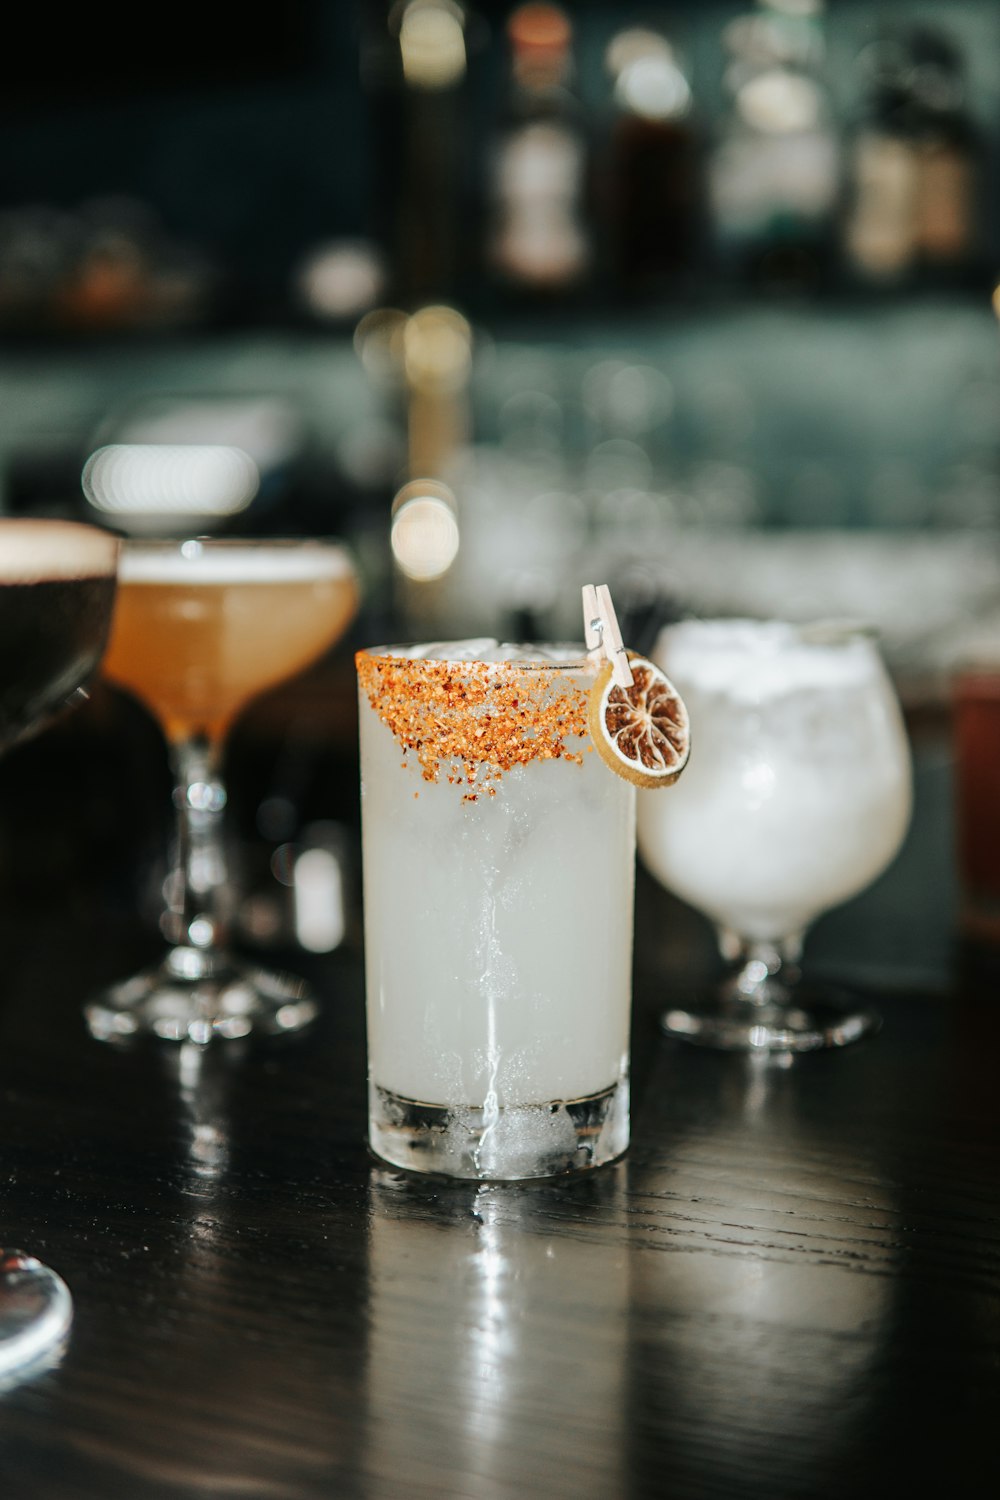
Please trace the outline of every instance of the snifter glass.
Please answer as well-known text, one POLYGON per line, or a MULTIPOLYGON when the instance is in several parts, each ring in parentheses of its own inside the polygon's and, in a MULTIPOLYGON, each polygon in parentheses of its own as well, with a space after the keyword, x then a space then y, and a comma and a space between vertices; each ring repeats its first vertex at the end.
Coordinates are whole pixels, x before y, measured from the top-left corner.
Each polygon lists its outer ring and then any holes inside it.
POLYGON ((92 1033, 103 1040, 124 1039, 145 1031, 178 1042, 208 1043, 213 1037, 236 1038, 254 1031, 289 1032, 308 1024, 317 1009, 303 980, 240 961, 227 947, 226 928, 233 897, 227 874, 222 828, 227 795, 220 765, 228 731, 246 702, 312 664, 341 637, 357 610, 357 577, 346 549, 335 541, 225 538, 126 542, 122 551, 118 599, 104 671, 114 683, 135 695, 156 717, 165 733, 175 782, 175 858, 160 926, 170 945, 159 964, 117 984, 89 1004, 85 1013, 92 1033))
POLYGON ((692 761, 676 786, 663 796, 639 793, 638 846, 643 863, 667 888, 712 919, 731 974, 716 992, 696 997, 677 995, 661 1019, 667 1033, 685 1040, 722 1048, 787 1052, 841 1045, 856 1039, 879 1024, 870 1007, 803 983, 797 970, 805 932, 818 915, 860 893, 889 865, 901 845, 911 814, 911 756, 897 699, 870 632, 834 623, 799 627, 779 621, 689 620, 663 630, 653 653, 687 703, 691 723, 692 761))
MULTIPOLYGON (((118 540, 95 527, 61 521, 5 518, 0 519, 0 752, 36 732, 63 709, 86 696, 86 686, 96 670, 105 644, 113 608, 118 540)), ((57 1351, 69 1331, 73 1301, 64 1283, 52 1270, 21 1250, 0 1247, 0 1387, 45 1363, 57 1351)))

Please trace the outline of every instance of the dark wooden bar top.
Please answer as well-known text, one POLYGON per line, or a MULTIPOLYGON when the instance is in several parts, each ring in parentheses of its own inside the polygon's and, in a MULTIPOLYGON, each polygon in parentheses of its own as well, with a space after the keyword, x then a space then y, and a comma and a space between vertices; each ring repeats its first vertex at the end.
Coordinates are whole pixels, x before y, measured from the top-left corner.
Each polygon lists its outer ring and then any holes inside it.
POLYGON ((818 925, 806 962, 864 980, 885 1020, 880 1034, 848 1049, 779 1063, 688 1049, 659 1035, 656 1017, 677 974, 710 966, 703 928, 642 877, 637 912, 632 1150, 618 1164, 577 1178, 495 1187, 412 1177, 377 1164, 365 1149, 363 976, 357 935, 329 958, 300 958, 325 1000, 314 1032, 290 1042, 190 1051, 165 1044, 118 1051, 89 1039, 80 1016, 86 993, 150 951, 78 855, 33 876, 29 811, 48 849, 80 789, 71 771, 32 812, 6 783, 0 1018, 0 1243, 31 1250, 61 1272, 75 1296, 76 1319, 61 1361, 0 1394, 0 1494, 10 1500, 369 1497, 385 1500, 675 1497, 686 1500, 995 1495, 1000 1474, 995 1419, 1000 1400, 1000 1012, 989 970, 970 970, 953 941, 944 766, 934 751, 918 779, 917 821, 899 864, 876 888, 818 925))

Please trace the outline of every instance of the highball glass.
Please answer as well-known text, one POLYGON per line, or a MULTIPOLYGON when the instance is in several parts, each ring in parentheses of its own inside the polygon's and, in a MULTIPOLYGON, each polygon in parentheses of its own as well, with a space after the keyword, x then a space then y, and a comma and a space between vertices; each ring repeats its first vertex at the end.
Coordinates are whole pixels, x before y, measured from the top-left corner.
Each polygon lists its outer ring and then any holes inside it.
POLYGON ((541 647, 506 648, 483 640, 359 652, 363 850, 371 1148, 396 1166, 466 1178, 509 1179, 548 1176, 608 1162, 626 1150, 629 1132, 629 1039, 633 898, 635 789, 594 754, 587 726, 587 697, 597 669, 582 650, 559 654, 541 647))

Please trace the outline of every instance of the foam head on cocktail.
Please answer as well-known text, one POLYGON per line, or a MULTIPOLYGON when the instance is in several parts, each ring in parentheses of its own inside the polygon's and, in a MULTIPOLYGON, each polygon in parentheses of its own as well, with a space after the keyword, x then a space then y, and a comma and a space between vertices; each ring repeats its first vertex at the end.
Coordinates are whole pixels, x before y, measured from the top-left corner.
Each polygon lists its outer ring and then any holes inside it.
POLYGON ((105 666, 109 679, 137 696, 157 718, 168 741, 176 782, 174 800, 179 814, 176 867, 168 888, 174 893, 161 924, 173 944, 160 965, 118 985, 88 1006, 87 1019, 95 1035, 112 1040, 147 1030, 170 1040, 206 1042, 214 1036, 238 1037, 252 1030, 289 1031, 306 1024, 316 1010, 301 981, 239 963, 226 949, 223 929, 228 893, 220 823, 227 796, 218 767, 226 735, 238 713, 251 699, 314 663, 339 640, 357 610, 357 577, 346 549, 334 542, 224 539, 132 543, 123 548, 118 601, 105 666))

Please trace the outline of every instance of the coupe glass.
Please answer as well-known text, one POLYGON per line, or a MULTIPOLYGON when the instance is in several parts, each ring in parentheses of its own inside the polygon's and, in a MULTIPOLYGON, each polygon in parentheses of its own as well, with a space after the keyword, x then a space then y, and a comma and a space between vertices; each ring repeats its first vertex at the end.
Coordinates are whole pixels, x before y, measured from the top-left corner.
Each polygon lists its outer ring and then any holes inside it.
POLYGON ((803 987, 797 971, 805 931, 817 916, 862 891, 889 865, 901 845, 911 812, 911 771, 908 744, 897 699, 870 633, 843 625, 796 626, 778 621, 689 620, 661 632, 654 655, 684 698, 691 718, 692 760, 674 788, 639 796, 638 845, 644 864, 663 885, 713 919, 722 953, 734 970, 717 991, 690 1003, 680 999, 661 1019, 668 1034, 708 1046, 788 1052, 847 1044, 879 1024, 875 1013, 850 999, 803 987))
POLYGON ((104 667, 111 680, 137 696, 159 721, 169 746, 177 818, 174 862, 160 926, 170 945, 159 964, 119 983, 87 1005, 86 1015, 92 1034, 105 1041, 147 1033, 178 1042, 242 1037, 253 1031, 278 1033, 296 1030, 314 1018, 317 1006, 302 979, 243 963, 227 950, 225 932, 233 895, 227 880, 223 833, 226 792, 220 764, 228 731, 247 701, 312 664, 341 637, 357 610, 357 578, 345 547, 333 541, 220 539, 128 542, 123 546, 113 627, 104 667))
MULTIPOLYGON (((0 518, 0 752, 37 731, 64 708, 86 695, 85 686, 95 671, 106 641, 113 608, 118 543, 115 537, 94 527, 69 522, 0 518)), ((0 1247, 0 1388, 45 1362, 66 1338, 72 1317, 72 1299, 57 1274, 23 1251, 0 1247)))

